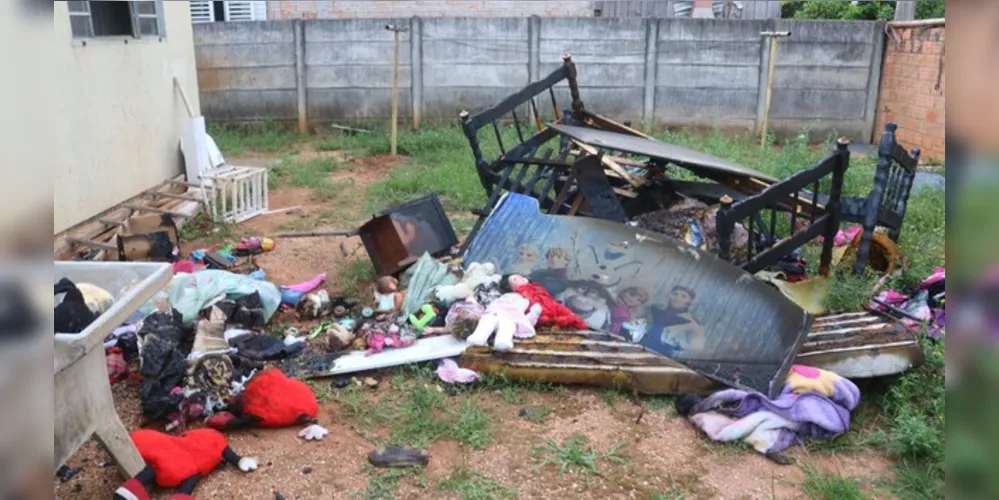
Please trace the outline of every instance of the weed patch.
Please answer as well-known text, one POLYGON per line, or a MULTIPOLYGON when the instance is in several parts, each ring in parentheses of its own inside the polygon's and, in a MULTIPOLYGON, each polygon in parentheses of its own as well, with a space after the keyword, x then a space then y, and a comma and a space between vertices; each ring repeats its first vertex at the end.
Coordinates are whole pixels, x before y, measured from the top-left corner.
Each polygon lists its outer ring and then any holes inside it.
POLYGON ((550 438, 545 440, 545 445, 534 449, 534 453, 539 457, 539 468, 551 465, 557 466, 560 474, 570 473, 575 475, 582 474, 586 479, 588 484, 590 476, 595 475, 603 477, 598 464, 603 461, 619 464, 626 464, 629 460, 617 452, 628 443, 620 442, 613 445, 607 450, 602 452, 597 451, 591 441, 584 435, 576 432, 561 444, 550 438))
POLYGON ((867 497, 863 492, 855 479, 831 473, 822 472, 811 467, 803 467, 802 469, 805 474, 805 479, 801 486, 805 495, 812 500, 865 500, 867 497))
POLYGON ((497 481, 491 479, 479 472, 472 471, 463 467, 455 467, 447 477, 438 482, 437 489, 446 492, 453 492, 459 495, 462 500, 505 500, 517 498, 517 492, 512 488, 508 487, 497 481))
POLYGON ((223 124, 209 123, 208 132, 224 155, 239 155, 248 151, 255 152, 275 152, 304 141, 306 137, 294 130, 287 128, 276 122, 268 121, 250 124, 223 124))
POLYGON ((518 415, 525 420, 535 423, 543 423, 551 413, 552 409, 546 405, 535 405, 525 407, 518 411, 518 415))

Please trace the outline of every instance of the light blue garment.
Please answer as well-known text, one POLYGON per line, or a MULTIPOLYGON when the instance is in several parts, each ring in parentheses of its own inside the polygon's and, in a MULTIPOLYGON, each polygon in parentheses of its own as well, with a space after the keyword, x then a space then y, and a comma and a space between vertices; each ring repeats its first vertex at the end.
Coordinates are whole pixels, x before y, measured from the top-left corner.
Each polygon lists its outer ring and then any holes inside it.
POLYGON ((268 321, 277 310, 281 302, 281 294, 278 287, 272 283, 253 279, 246 275, 238 274, 222 270, 205 270, 195 273, 187 273, 175 275, 167 289, 160 292, 141 308, 147 314, 168 305, 182 314, 183 325, 192 325, 200 311, 208 304, 221 297, 238 299, 258 292, 263 306, 264 320, 268 321))

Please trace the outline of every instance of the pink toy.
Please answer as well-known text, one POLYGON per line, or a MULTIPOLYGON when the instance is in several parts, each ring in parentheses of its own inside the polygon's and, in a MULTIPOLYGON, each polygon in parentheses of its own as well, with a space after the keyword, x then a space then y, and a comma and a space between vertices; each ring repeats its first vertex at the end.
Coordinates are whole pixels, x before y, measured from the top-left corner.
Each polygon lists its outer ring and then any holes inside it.
POLYGON ((516 293, 507 293, 492 301, 487 307, 475 330, 467 340, 469 344, 480 346, 487 345, 489 339, 495 331, 494 349, 501 351, 512 349, 514 337, 521 338, 532 338, 535 334, 535 328, 541 313, 542 308, 540 304, 531 305, 528 299, 516 293))
POLYGON ((284 286, 282 288, 302 293, 308 293, 320 286, 325 280, 327 275, 326 273, 322 273, 307 281, 295 284, 284 286))

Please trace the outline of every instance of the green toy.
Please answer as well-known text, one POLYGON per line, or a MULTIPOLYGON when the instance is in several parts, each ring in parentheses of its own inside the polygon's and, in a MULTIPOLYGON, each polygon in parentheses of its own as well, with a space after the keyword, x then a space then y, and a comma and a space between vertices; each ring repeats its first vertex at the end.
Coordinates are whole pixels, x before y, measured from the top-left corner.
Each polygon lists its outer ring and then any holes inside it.
POLYGON ((426 326, 436 318, 437 314, 437 310, 430 304, 424 304, 418 312, 422 312, 423 313, 421 317, 417 317, 415 313, 410 315, 408 320, 416 329, 422 333, 426 326))

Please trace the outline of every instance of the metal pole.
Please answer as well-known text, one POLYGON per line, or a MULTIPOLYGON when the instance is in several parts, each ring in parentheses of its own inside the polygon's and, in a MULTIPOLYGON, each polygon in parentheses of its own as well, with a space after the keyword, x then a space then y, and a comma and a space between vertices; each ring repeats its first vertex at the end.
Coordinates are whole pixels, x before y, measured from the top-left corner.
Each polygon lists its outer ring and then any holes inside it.
POLYGON ((392 104, 391 139, 391 156, 397 155, 398 99, 399 73, 399 31, 395 29, 394 35, 393 79, 392 104))
POLYGON ((777 37, 790 37, 790 32, 771 32, 762 32, 761 35, 769 38, 770 43, 767 85, 765 93, 765 101, 760 141, 761 149, 765 148, 768 129, 768 123, 772 100, 772 94, 776 63, 777 47, 777 37))

